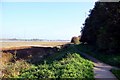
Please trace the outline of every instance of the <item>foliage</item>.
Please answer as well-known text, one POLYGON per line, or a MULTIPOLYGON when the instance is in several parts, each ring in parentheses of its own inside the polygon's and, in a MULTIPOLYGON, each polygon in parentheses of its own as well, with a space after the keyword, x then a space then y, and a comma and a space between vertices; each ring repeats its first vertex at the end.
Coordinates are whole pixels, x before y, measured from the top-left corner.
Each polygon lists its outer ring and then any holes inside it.
POLYGON ((66 55, 66 58, 62 58, 62 60, 57 61, 53 61, 53 63, 51 64, 47 64, 45 61, 44 64, 39 64, 41 65, 34 66, 29 69, 26 70, 26 69, 22 71, 20 75, 18 76, 21 78, 93 78, 93 73, 92 68, 93 70, 93 65, 90 61, 86 60, 81 57, 80 56, 80 55, 75 53, 71 54, 70 53, 66 55))
POLYGON ((120 70, 118 70, 112 69, 111 71, 118 79, 119 80, 120 80, 120 70))
POLYGON ((85 45, 81 44, 76 46, 75 47, 81 51, 86 53, 104 62, 113 66, 115 66, 120 67, 120 54, 117 54, 119 53, 109 55, 103 52, 99 52, 99 51, 94 48, 96 47, 89 45, 85 45))
POLYGON ((23 69, 29 68, 30 64, 23 60, 19 60, 19 61, 14 62, 16 63, 9 62, 6 64, 2 70, 3 76, 3 78, 9 78, 14 77, 20 74, 18 73, 23 69))
MULTIPOLYGON (((24 79, 29 78, 89 78, 93 79, 93 63, 81 57, 73 47, 75 47, 71 44, 67 44, 69 45, 64 45, 59 51, 51 55, 47 56, 44 57, 43 62, 41 59, 40 62, 34 63, 27 63, 27 61, 21 59, 21 60, 14 61, 14 63, 10 62, 11 63, 6 64, 5 68, 3 70, 4 74, 3 78, 26 78, 24 79)), ((14 57, 16 57, 15 54, 14 57)), ((34 59, 36 59, 35 57, 34 59)))
POLYGON ((71 42, 71 43, 78 44, 80 43, 80 37, 72 37, 71 42))
POLYGON ((112 3, 114 2, 109 3, 105 2, 97 2, 96 1, 95 6, 90 12, 89 16, 85 21, 85 23, 83 28, 81 32, 82 32, 81 38, 80 41, 84 43, 87 42, 87 43, 92 45, 97 46, 98 49, 102 51, 105 51, 109 53, 112 52, 110 53, 120 52, 120 37, 119 39, 120 35, 120 26, 119 28, 120 22, 119 23, 120 19, 120 2, 112 3))

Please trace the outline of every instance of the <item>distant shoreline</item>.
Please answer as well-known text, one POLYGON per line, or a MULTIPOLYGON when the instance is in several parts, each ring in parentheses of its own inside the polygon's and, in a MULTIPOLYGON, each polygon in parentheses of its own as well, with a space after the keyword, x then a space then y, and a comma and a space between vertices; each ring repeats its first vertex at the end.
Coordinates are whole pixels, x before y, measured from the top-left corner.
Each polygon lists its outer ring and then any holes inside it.
POLYGON ((0 42, 70 42, 70 40, 0 40, 0 42))

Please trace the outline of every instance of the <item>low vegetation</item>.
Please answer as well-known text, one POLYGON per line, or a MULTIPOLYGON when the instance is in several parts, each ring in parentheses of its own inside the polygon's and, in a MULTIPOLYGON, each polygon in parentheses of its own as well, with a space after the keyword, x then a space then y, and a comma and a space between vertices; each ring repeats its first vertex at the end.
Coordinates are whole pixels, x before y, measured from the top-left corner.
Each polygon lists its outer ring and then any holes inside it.
POLYGON ((49 64, 48 65, 45 61, 44 64, 41 64, 36 66, 32 66, 30 69, 22 70, 21 74, 17 77, 22 78, 93 78, 93 74, 92 67, 93 67, 92 63, 86 60, 81 57, 80 56, 80 55, 75 53, 71 54, 70 53, 66 55, 66 58, 62 58, 62 60, 58 61, 53 61, 53 63, 49 64))
POLYGON ((81 45, 77 45, 76 48, 83 52, 84 52, 90 55, 91 56, 92 56, 104 62, 113 66, 115 66, 120 67, 120 54, 110 54, 106 53, 108 54, 102 52, 98 52, 100 51, 98 50, 94 47, 86 44, 87 45, 85 45, 79 44, 81 45))
POLYGON ((118 70, 112 69, 111 71, 118 79, 119 80, 120 80, 120 70, 118 70))
POLYGON ((2 69, 2 74, 3 72, 2 78, 12 78, 16 76, 17 75, 19 75, 21 70, 24 69, 29 69, 31 65, 31 64, 28 63, 24 60, 18 60, 20 61, 16 61, 15 63, 10 62, 6 63, 2 69))
POLYGON ((81 55, 77 53, 74 49, 72 45, 64 45, 59 51, 51 55, 44 57, 44 59, 42 60, 39 61, 41 62, 33 63, 28 62, 25 60, 19 60, 14 62, 14 63, 12 62, 6 65, 7 66, 3 69, 4 73, 3 78, 87 78, 92 79, 94 78, 93 71, 93 64, 92 62, 87 60, 80 56, 81 55))

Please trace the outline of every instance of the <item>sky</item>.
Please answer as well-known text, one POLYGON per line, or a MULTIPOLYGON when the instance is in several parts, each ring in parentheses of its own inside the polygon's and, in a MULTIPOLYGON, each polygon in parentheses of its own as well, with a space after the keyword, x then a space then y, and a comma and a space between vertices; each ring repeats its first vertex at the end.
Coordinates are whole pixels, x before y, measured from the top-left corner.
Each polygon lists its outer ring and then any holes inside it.
POLYGON ((93 9, 95 3, 94 1, 92 2, 30 2, 26 1, 28 2, 1 2, 0 5, 1 9, 0 7, 0 24, 1 28, 0 35, 1 38, 10 38, 29 39, 58 39, 69 40, 74 36, 78 36, 80 35, 81 27, 83 27, 83 25, 82 25, 84 22, 89 13, 90 9, 93 9))

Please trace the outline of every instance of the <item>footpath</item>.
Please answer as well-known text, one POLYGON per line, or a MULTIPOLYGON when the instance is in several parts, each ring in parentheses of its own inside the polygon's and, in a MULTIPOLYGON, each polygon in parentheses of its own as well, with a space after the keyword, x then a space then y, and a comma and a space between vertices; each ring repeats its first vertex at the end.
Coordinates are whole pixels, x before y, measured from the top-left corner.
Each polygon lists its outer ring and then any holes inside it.
POLYGON ((88 59, 92 61, 94 65, 94 70, 93 68, 94 74, 94 76, 95 80, 118 80, 110 70, 113 69, 119 69, 113 66, 111 66, 102 62, 91 56, 78 50, 79 49, 76 49, 77 51, 78 52, 83 56, 88 59))

